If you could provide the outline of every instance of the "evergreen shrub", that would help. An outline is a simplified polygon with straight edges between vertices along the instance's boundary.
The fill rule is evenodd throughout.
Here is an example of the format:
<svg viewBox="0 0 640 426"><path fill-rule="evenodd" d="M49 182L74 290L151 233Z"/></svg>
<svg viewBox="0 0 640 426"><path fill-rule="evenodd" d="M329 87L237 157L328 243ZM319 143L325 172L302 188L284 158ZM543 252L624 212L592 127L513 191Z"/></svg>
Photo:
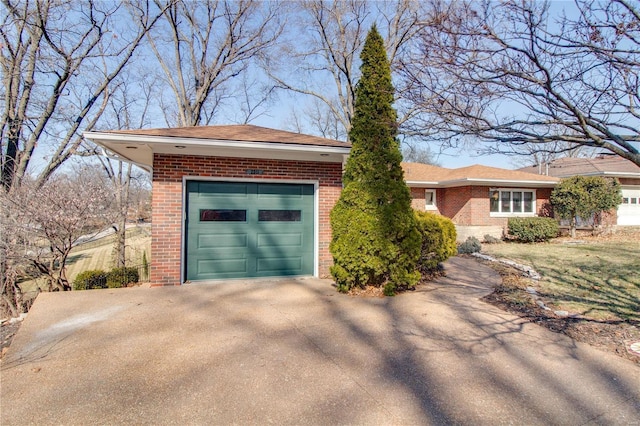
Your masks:
<svg viewBox="0 0 640 426"><path fill-rule="evenodd" d="M493 236L489 234L485 234L483 238L483 242L489 244L497 244L502 242L502 240Z"/></svg>
<svg viewBox="0 0 640 426"><path fill-rule="evenodd" d="M421 211L414 211L418 228L422 237L422 241L420 258L418 262L418 269L423 274L427 274L432 273L438 270L438 265L450 257L456 255L457 251L456 239L457 237L455 226L449 218L433 213Z"/></svg>
<svg viewBox="0 0 640 426"><path fill-rule="evenodd" d="M412 288L420 278L420 273L416 270L421 241L411 206L411 195L405 182L401 162L400 144L397 138L397 114L392 105L394 97L390 66L386 56L383 40L374 26L367 36L361 55L361 77L356 87L354 112L349 137L352 147L343 176L344 189L331 213L332 241L329 248L334 260L331 273L335 280L339 291L346 292L355 287L374 286L383 287L384 294L391 295L402 289Z"/></svg>
<svg viewBox="0 0 640 426"><path fill-rule="evenodd" d="M107 275L106 282L107 288L118 288L125 287L129 284L139 282L139 273L137 267L123 267L119 268L112 269Z"/></svg>
<svg viewBox="0 0 640 426"><path fill-rule="evenodd" d="M559 233L559 224L555 219L542 217L530 217L528 218L510 218L508 221L508 234L518 241L527 243L548 241L549 239L557 237Z"/></svg>
<svg viewBox="0 0 640 426"><path fill-rule="evenodd" d="M470 254L480 252L481 248L481 243L476 237L470 236L467 240L462 243L458 246L458 254Z"/></svg>
<svg viewBox="0 0 640 426"><path fill-rule="evenodd" d="M87 290L92 289L107 288L107 272L100 270L90 270L79 273L73 281L73 290Z"/></svg>

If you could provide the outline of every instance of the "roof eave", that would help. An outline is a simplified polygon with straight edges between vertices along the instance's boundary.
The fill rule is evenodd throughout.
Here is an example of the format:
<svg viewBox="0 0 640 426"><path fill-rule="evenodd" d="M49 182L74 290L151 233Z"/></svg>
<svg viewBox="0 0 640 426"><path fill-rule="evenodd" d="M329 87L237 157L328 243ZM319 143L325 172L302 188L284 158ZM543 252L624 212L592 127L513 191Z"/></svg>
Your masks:
<svg viewBox="0 0 640 426"><path fill-rule="evenodd" d="M253 155L254 158L261 158L263 152L265 158L298 159L313 161L319 161L342 162L350 151L350 146L343 147L330 145L329 146L287 143L238 141L211 139L151 136L141 135L120 134L105 132L84 132L84 137L120 157L149 170L153 168L153 155L158 153L165 154L186 155L210 155L215 156L216 152L221 156L232 156L243 157ZM127 151L137 150L134 154ZM201 152L207 149L207 154Z"/></svg>
<svg viewBox="0 0 640 426"><path fill-rule="evenodd" d="M139 135L117 134L105 132L84 132L84 136L92 141L97 140L110 141L116 143L121 143L146 145L153 144L174 145L178 144L183 145L187 148L191 146L200 146L234 148L265 149L272 150L324 152L342 154L349 153L351 147L328 146L308 144L300 144L280 142L260 142L231 140L192 138L151 136Z"/></svg>
<svg viewBox="0 0 640 426"><path fill-rule="evenodd" d="M463 178L461 179L457 179L439 182L440 186L444 188L456 187L469 185L474 186L493 186L514 187L537 188L551 188L557 185L558 181L521 180L503 179L468 178Z"/></svg>

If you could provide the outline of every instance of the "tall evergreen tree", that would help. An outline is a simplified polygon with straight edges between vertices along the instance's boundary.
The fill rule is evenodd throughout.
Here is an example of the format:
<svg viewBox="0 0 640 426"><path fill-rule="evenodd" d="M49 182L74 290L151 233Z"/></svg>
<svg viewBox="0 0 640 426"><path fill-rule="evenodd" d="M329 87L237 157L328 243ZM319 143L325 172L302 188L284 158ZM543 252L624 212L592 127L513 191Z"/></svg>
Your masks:
<svg viewBox="0 0 640 426"><path fill-rule="evenodd" d="M411 206L410 192L405 183L401 163L402 158L397 137L397 115L392 106L394 94L389 63L386 56L383 40L374 26L368 34L361 55L361 78L356 88L355 111L349 136L353 146L343 176L344 188L338 201L331 214L333 237L330 247L334 262L331 272L341 292L366 285L383 286L385 294L394 294L397 289L413 287L419 278L416 268L421 241Z"/></svg>

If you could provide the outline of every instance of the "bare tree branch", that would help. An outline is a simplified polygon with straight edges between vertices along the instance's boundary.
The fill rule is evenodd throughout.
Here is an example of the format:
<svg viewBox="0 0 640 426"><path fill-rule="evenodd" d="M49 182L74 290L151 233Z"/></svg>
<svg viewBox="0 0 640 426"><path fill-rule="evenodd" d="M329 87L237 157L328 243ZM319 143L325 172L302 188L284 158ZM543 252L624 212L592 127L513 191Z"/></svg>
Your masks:
<svg viewBox="0 0 640 426"><path fill-rule="evenodd" d="M413 132L453 144L468 138L495 143L481 147L483 152L524 153L520 148L535 144L543 151L564 150L579 146L609 151L640 165L640 118L637 107L640 96L640 25L637 6L621 0L611 2L575 1L579 15L550 16L548 3L512 1L499 3L462 2L437 5L426 18L410 56L402 65L402 74L407 83L407 97L419 112L419 118L411 123Z"/></svg>
<svg viewBox="0 0 640 426"><path fill-rule="evenodd" d="M419 3L406 0L373 3L362 0L344 0L332 2L317 0L309 0L295 3L292 12L291 39L284 42L277 57L265 58L263 66L277 88L304 95L311 99L313 116L309 117L316 133L322 133L327 119L337 122L330 128L341 127L337 134L348 135L354 110L355 87L359 77L359 55L366 33L377 17L381 20L379 27L387 40L386 48L393 67L405 44L417 31L416 24L419 20ZM319 107L326 118L318 121Z"/></svg>
<svg viewBox="0 0 640 426"><path fill-rule="evenodd" d="M20 1L2 0L7 11L0 33L3 48L0 62L3 72L3 86L5 97L5 108L0 129L2 133L2 180L4 191L20 185L29 168L36 148L52 144L55 148L36 180L38 186L43 185L47 178L77 150L81 141L79 136L81 128L86 129L95 123L105 108L94 105L104 105L103 98L110 84L130 60L148 30L160 16L150 14L143 0L119 5L108 2L47 0L33 1ZM136 21L132 23L128 19L133 16Z"/></svg>
<svg viewBox="0 0 640 426"><path fill-rule="evenodd" d="M225 92L231 80L244 72L249 62L274 43L283 31L278 16L278 4L250 0L193 2L185 0L177 0L173 3L165 0L155 0L156 5L165 10L161 24L150 35L150 45L158 61L175 100L175 117L169 116L168 125L193 126L203 123L207 124L213 119L220 100L227 96Z"/></svg>

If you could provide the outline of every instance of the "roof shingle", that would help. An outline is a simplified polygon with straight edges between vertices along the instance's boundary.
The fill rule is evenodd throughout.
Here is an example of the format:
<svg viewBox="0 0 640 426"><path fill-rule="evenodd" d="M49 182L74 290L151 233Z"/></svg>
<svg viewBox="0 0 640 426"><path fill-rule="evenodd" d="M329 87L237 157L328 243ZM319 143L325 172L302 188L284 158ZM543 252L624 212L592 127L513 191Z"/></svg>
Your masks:
<svg viewBox="0 0 640 426"><path fill-rule="evenodd" d="M401 163L405 174L405 180L417 182L434 182L443 183L448 181L469 180L467 181L480 180L484 180L534 182L548 182L553 183L558 181L557 177L546 176L519 171L485 166L481 165L474 165L462 168L452 169L417 163Z"/></svg>
<svg viewBox="0 0 640 426"><path fill-rule="evenodd" d="M630 161L618 156L610 155L605 155L595 158L560 158L550 163L548 167L544 166L532 166L519 169L521 171L533 173L548 173L549 176L564 177L568 177L578 175L604 175L627 174L636 174L640 175L640 167Z"/></svg>
<svg viewBox="0 0 640 426"><path fill-rule="evenodd" d="M234 141L275 143L290 144L325 146L350 147L350 143L291 132L278 130L252 125L220 125L218 126L206 126L148 129L124 130L116 130L108 131L108 133L117 134L152 136L174 138L189 138Z"/></svg>

